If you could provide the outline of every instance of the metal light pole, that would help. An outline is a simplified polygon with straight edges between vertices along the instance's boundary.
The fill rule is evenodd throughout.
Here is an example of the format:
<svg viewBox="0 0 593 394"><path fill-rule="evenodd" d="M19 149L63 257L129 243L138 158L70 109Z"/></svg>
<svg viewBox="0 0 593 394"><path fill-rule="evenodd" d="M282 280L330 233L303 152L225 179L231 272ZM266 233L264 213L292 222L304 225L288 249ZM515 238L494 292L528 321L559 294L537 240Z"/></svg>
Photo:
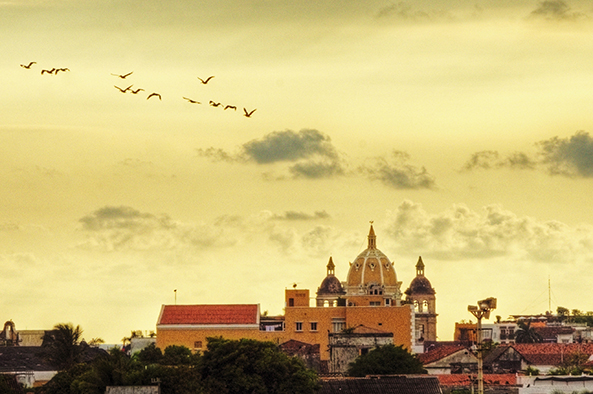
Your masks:
<svg viewBox="0 0 593 394"><path fill-rule="evenodd" d="M496 308L497 299L492 297L484 300L478 301L478 306L474 306L472 305L468 306L468 311L474 315L477 319L477 345L478 367L478 394L484 394L483 377L483 359L482 336L482 330L481 319L484 318L488 319L490 315L490 311Z"/></svg>

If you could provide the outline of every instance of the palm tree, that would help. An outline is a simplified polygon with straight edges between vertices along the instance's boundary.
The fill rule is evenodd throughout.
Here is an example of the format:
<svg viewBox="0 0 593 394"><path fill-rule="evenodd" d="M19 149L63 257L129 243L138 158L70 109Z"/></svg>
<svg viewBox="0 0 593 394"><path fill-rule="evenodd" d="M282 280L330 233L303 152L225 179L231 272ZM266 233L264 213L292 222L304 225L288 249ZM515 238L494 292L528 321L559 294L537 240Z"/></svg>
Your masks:
<svg viewBox="0 0 593 394"><path fill-rule="evenodd" d="M518 324L519 329L515 332L515 343L539 343L543 342L543 338L534 328L530 326L531 324L531 320L526 323L522 321L519 321Z"/></svg>
<svg viewBox="0 0 593 394"><path fill-rule="evenodd" d="M82 347L81 349L80 342L83 330L77 325L75 328L72 323L61 323L55 325L52 331L48 331L44 336L42 345L45 358L52 364L60 370L66 370L75 364L81 361Z"/></svg>

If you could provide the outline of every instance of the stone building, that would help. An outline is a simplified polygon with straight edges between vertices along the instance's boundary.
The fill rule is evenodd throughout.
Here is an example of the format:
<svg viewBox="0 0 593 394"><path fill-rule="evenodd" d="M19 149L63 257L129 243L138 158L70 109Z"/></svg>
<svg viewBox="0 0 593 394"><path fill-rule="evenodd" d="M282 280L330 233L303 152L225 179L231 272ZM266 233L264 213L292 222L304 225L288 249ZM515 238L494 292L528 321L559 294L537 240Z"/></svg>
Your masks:
<svg viewBox="0 0 593 394"><path fill-rule="evenodd" d="M406 297L406 302L414 306L415 318L415 342L420 343L427 341L436 341L437 337L436 328L436 292L433 288L430 282L424 275L425 266L420 256L416 265L416 276L412 281L409 288L405 291Z"/></svg>

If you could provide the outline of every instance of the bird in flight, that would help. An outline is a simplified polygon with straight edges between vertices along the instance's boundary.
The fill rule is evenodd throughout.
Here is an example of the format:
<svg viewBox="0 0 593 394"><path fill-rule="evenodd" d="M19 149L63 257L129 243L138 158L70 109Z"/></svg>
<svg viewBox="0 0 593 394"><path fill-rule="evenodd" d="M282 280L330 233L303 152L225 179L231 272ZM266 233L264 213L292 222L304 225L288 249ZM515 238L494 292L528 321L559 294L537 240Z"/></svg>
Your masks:
<svg viewBox="0 0 593 394"><path fill-rule="evenodd" d="M126 74L123 74L123 75L111 73L111 75L117 76L118 77L122 79L126 79L125 78L133 73L133 71Z"/></svg>
<svg viewBox="0 0 593 394"><path fill-rule="evenodd" d="M27 69L31 69L29 68L34 64L35 64L37 63L33 61L31 62L30 63L26 65L22 64L20 66Z"/></svg>
<svg viewBox="0 0 593 394"><path fill-rule="evenodd" d="M197 104L201 104L201 103L195 100L185 97L182 98L186 100L190 103Z"/></svg>
<svg viewBox="0 0 593 394"><path fill-rule="evenodd" d="M244 108L243 107L244 112L244 116L249 118L256 110L257 109L253 109L253 110L249 112Z"/></svg>
<svg viewBox="0 0 593 394"><path fill-rule="evenodd" d="M42 76L45 73L53 74L56 69L54 68L50 69L52 70L42 69L41 71Z"/></svg>
<svg viewBox="0 0 593 394"><path fill-rule="evenodd" d="M211 106L216 107L223 105L221 104L223 103L217 102L215 102L211 100L210 99L209 103Z"/></svg>
<svg viewBox="0 0 593 394"><path fill-rule="evenodd" d="M60 68L55 70L55 75L57 75L59 71L65 72L67 71L71 71L67 68Z"/></svg>
<svg viewBox="0 0 593 394"><path fill-rule="evenodd" d="M159 100L162 100L161 95L155 92L151 93L147 98L147 100L154 96L159 98Z"/></svg>
<svg viewBox="0 0 593 394"><path fill-rule="evenodd" d="M215 77L213 76L208 77L206 80L201 79L203 78L198 77L198 79L203 83L201 84L206 84L213 78Z"/></svg>
<svg viewBox="0 0 593 394"><path fill-rule="evenodd" d="M144 89L140 88L139 88L135 90L131 89L130 90L131 93L134 94L138 94L140 91L144 91Z"/></svg>
<svg viewBox="0 0 593 394"><path fill-rule="evenodd" d="M118 89L120 92L125 93L129 90L130 90L130 88L134 85L131 85L127 87L124 89L121 88L115 85L113 86Z"/></svg>
<svg viewBox="0 0 593 394"><path fill-rule="evenodd" d="M226 105L224 108L224 110L231 109L235 110L236 112L237 108L238 107L231 105Z"/></svg>

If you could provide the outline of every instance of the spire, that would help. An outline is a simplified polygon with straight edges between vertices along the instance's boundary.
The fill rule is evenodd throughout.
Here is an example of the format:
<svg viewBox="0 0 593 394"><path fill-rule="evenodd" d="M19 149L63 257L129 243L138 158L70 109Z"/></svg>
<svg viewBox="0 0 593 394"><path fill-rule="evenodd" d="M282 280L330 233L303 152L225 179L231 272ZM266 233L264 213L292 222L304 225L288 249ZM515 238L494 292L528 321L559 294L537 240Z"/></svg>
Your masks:
<svg viewBox="0 0 593 394"><path fill-rule="evenodd" d="M368 249L375 249L376 247L376 236L373 227L373 221L370 221L371 224L369 233L368 238Z"/></svg>
<svg viewBox="0 0 593 394"><path fill-rule="evenodd" d="M330 255L329 261L327 265L327 275L334 275L335 266L333 262L332 258Z"/></svg>
<svg viewBox="0 0 593 394"><path fill-rule="evenodd" d="M424 270L425 266L422 260L421 256L420 255L417 263L416 266L416 272L417 276L424 276Z"/></svg>

